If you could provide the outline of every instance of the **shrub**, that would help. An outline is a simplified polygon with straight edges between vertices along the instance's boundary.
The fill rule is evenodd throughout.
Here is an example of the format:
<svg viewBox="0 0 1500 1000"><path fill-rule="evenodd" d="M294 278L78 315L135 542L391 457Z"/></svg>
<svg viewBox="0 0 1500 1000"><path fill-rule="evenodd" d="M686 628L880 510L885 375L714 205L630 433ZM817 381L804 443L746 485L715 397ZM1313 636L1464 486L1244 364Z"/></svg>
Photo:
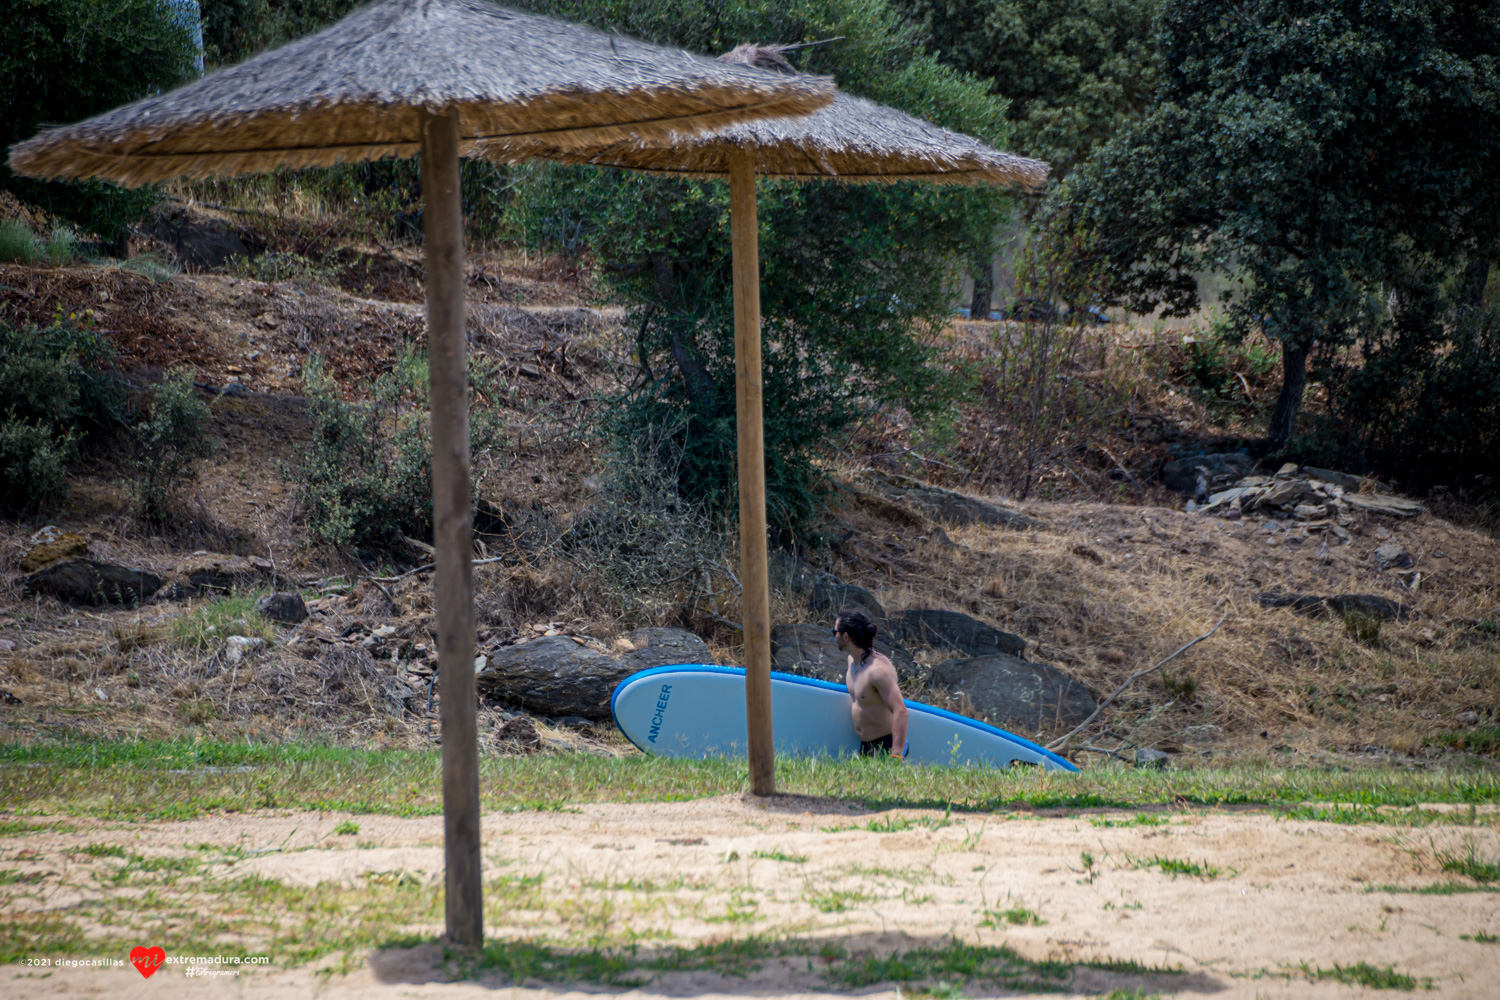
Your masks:
<svg viewBox="0 0 1500 1000"><path fill-rule="evenodd" d="M312 436L290 471L311 538L338 547L391 544L402 535L430 538L432 525L431 442L427 413L411 404L426 399L427 387L415 374L426 369L423 361L412 356L364 386L369 398L364 404L346 401L338 384L324 372L321 359L315 356L303 372L312 424ZM499 440L500 424L492 403L504 389L504 379L488 359L478 357L470 362L470 391L480 397L470 411L470 452L477 457Z"/></svg>
<svg viewBox="0 0 1500 1000"><path fill-rule="evenodd" d="M179 369L170 373L153 390L149 406L149 415L135 427L137 477L135 487L142 514L148 521L159 522L165 519L176 491L197 476L197 461L212 455L215 448L205 432L210 416L209 407L198 397L189 370Z"/></svg>
<svg viewBox="0 0 1500 1000"><path fill-rule="evenodd" d="M123 422L123 394L112 370L113 345L88 328L62 319L47 327L17 326L0 319L0 506L19 511L63 498L67 491L66 465L75 455L78 443L89 434Z"/></svg>
<svg viewBox="0 0 1500 1000"><path fill-rule="evenodd" d="M44 239L37 236L26 226L16 221L0 222L0 262L11 262L32 265L42 263L58 266L84 258L76 233L65 227L55 227L49 236Z"/></svg>

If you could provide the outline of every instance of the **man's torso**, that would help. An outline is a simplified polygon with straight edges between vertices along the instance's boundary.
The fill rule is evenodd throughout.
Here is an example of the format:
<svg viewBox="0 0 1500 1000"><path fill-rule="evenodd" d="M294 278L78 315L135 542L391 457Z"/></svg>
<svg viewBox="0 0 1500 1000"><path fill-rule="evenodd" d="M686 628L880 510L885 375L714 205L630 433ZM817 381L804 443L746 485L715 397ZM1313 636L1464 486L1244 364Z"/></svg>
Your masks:
<svg viewBox="0 0 1500 1000"><path fill-rule="evenodd" d="M893 664L882 654L873 651L870 657L863 665L855 663L852 656L846 671L846 686L851 699L851 709L855 730L862 741L871 741L890 735L892 731L892 713L882 694L882 686L888 689L897 684Z"/></svg>

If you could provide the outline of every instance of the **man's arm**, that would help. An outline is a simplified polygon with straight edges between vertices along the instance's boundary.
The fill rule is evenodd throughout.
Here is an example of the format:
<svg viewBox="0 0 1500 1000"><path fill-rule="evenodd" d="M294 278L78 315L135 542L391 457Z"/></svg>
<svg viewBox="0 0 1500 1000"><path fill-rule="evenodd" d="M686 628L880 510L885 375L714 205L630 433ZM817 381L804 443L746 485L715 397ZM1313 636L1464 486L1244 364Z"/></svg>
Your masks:
<svg viewBox="0 0 1500 1000"><path fill-rule="evenodd" d="M900 758L905 758L908 729L908 713L893 671L890 679L880 685L880 693L892 716L892 740L891 755Z"/></svg>

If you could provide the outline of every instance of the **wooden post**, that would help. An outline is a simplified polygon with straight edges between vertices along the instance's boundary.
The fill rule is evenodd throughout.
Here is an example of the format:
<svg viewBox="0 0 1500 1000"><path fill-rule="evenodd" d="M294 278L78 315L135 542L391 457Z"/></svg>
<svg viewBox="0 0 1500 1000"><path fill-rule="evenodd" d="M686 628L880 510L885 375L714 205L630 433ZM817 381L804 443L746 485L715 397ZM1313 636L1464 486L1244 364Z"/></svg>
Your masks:
<svg viewBox="0 0 1500 1000"><path fill-rule="evenodd" d="M763 796L775 794L774 758L770 672L771 663L763 418L761 340L755 159L751 152L739 149L729 157L736 361L737 435L740 508L742 606L744 633L748 759L752 794Z"/></svg>
<svg viewBox="0 0 1500 1000"><path fill-rule="evenodd" d="M428 323L437 635L440 677L447 935L456 945L479 946L483 942L476 703L472 563L472 514L470 493L462 211L460 186L458 113L422 111L421 116L421 175L423 199L426 310Z"/></svg>

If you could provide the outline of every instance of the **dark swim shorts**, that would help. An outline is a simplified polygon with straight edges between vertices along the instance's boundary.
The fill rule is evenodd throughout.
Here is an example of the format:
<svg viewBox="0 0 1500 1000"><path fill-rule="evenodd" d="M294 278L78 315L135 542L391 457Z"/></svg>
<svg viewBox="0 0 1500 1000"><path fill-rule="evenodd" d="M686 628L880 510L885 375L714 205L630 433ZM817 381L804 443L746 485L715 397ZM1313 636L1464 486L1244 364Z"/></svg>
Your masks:
<svg viewBox="0 0 1500 1000"><path fill-rule="evenodd" d="M861 741L860 756L865 757L877 757L889 754L893 745L893 734L888 734L875 740Z"/></svg>

